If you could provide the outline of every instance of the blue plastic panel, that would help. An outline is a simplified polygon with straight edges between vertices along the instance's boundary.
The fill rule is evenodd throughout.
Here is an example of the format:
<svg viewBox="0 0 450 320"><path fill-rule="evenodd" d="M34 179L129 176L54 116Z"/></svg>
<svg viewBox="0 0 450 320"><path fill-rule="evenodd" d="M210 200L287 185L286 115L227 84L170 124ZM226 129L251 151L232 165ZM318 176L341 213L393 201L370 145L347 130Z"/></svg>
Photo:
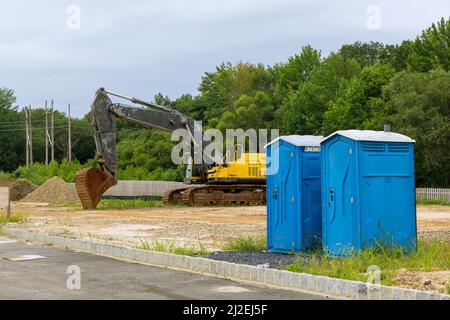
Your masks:
<svg viewBox="0 0 450 320"><path fill-rule="evenodd" d="M380 141L355 141L346 137L338 135L322 143L322 198L323 248L334 255L346 255L354 251L377 245L390 246L397 245L412 248L416 247L416 226L415 203L414 170L414 145L410 143L399 143Z"/></svg>
<svg viewBox="0 0 450 320"><path fill-rule="evenodd" d="M321 213L320 170L320 152L306 152L304 147L295 146L285 141L268 146L268 166L273 164L276 159L272 159L273 148L278 148L279 160L279 171L272 175L267 175L267 214L268 246L269 250L277 252L286 252L303 251L309 249L321 239Z"/></svg>

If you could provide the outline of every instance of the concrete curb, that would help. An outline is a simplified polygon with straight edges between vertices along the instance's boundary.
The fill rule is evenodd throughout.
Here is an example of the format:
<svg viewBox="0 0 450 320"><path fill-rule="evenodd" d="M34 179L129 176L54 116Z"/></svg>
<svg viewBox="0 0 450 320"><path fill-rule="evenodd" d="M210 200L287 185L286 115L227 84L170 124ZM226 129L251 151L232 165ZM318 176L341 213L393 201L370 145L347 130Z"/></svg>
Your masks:
<svg viewBox="0 0 450 320"><path fill-rule="evenodd" d="M450 300L450 295L440 294L410 289L391 287L360 282L286 271L232 263L196 257L187 256L122 247L84 240L74 239L13 229L3 226L2 231L10 237L57 246L67 249L81 251L113 258L146 264L154 266L203 274L266 287L311 293L343 299L372 300Z"/></svg>

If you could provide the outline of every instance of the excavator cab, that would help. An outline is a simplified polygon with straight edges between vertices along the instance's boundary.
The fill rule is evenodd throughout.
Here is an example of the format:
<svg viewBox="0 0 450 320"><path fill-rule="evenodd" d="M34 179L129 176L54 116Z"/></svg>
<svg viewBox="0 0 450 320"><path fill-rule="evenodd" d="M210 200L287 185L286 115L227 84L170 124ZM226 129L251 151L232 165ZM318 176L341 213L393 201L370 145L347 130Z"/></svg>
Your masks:
<svg viewBox="0 0 450 320"><path fill-rule="evenodd" d="M192 162L192 157L189 157L187 161L185 173L185 183L188 184L202 183L205 182L205 178L202 174L203 171L202 166L196 165Z"/></svg>

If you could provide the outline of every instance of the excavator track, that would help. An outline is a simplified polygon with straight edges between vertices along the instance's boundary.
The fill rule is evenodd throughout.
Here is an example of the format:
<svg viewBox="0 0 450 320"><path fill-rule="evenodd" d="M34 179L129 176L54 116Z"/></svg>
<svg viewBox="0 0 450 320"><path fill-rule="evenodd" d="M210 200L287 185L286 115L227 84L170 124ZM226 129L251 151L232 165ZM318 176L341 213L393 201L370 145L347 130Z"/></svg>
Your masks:
<svg viewBox="0 0 450 320"><path fill-rule="evenodd" d="M179 204L182 200L182 193L188 188L177 188L179 189L175 189L167 191L164 193L162 199L164 204L166 205L170 205Z"/></svg>
<svg viewBox="0 0 450 320"><path fill-rule="evenodd" d="M204 185L202 186L195 186L169 191L164 194L163 198L164 204L177 204L181 203L188 206L225 205L265 205L266 201L266 185Z"/></svg>

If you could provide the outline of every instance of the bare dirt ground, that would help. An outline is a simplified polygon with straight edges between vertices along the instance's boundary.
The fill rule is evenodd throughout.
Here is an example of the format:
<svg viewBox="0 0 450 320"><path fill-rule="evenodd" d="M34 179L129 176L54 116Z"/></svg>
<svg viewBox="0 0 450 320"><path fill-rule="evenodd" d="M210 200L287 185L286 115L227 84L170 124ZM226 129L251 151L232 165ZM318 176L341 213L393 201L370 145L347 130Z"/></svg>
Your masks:
<svg viewBox="0 0 450 320"><path fill-rule="evenodd" d="M397 286L405 288L411 288L425 291L444 292L444 293L448 292L448 288L450 287L450 270L427 272L401 270L397 275L394 281Z"/></svg>
<svg viewBox="0 0 450 320"><path fill-rule="evenodd" d="M266 230L266 207L162 207L146 209L111 210L95 210L85 211L72 208L57 208L49 206L44 203L34 203L18 202L13 204L12 210L22 215L26 220L16 224L16 227L26 230L43 232L55 235L61 235L78 238L85 237L117 244L134 247L140 240L155 241L170 241L175 245L193 244L201 242L207 249L214 250L221 249L222 245L232 238L264 234ZM420 238L441 238L450 240L450 206L443 206L432 205L417 207L418 232Z"/></svg>
<svg viewBox="0 0 450 320"><path fill-rule="evenodd" d="M14 224L15 228L61 236L88 239L131 247L136 247L141 240L149 243L162 242L177 246L193 246L198 248L200 244L209 251L221 250L230 239L242 236L251 236L262 235L266 234L266 207L163 207L147 209L107 210L97 210L87 211L71 208L57 208L40 203L33 203L15 202L12 211L23 216L25 220ZM450 242L450 206L417 206L417 222L419 239L444 239ZM431 272L420 272L404 271L400 272L396 280L396 285L411 288L435 291L443 287L450 276L450 270Z"/></svg>
<svg viewBox="0 0 450 320"><path fill-rule="evenodd" d="M17 212L26 219L14 226L20 229L77 238L89 238L110 243L134 247L142 240L152 243L164 241L177 246L197 246L201 243L207 250L218 250L233 237L264 234L266 229L265 207L166 207L146 209L111 210L98 210L86 211L69 208L56 208L36 203L13 203L13 212Z"/></svg>

